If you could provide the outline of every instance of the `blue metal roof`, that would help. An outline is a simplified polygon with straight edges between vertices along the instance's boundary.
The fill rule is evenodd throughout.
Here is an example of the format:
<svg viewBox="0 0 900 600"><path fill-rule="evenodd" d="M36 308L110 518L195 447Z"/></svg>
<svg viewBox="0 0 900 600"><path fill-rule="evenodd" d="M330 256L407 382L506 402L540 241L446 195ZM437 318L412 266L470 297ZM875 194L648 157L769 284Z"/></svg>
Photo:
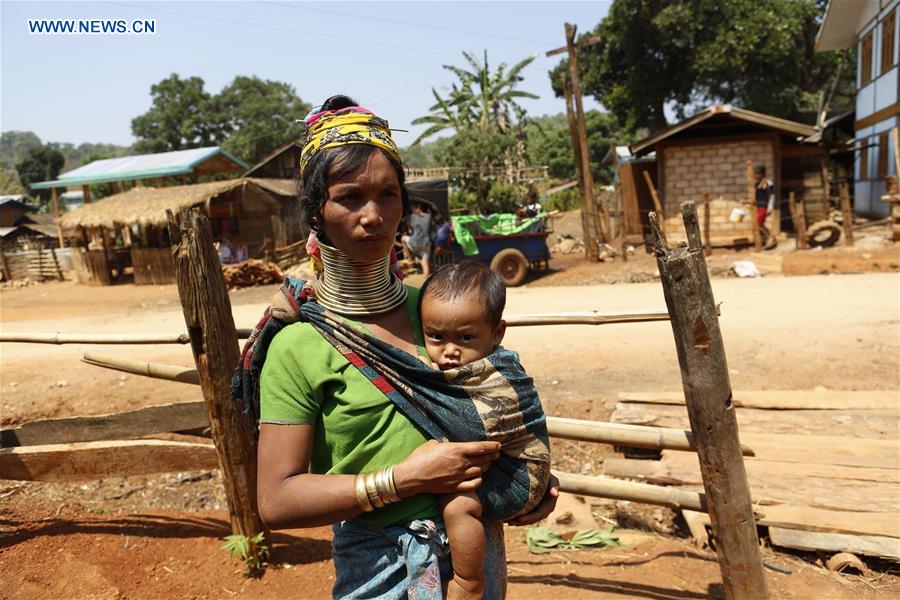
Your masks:
<svg viewBox="0 0 900 600"><path fill-rule="evenodd" d="M197 165L219 154L223 155L243 169L248 168L247 164L218 147L208 147L175 151L98 160L60 175L57 180L35 183L30 186L34 190L119 181L174 176L192 173Z"/></svg>

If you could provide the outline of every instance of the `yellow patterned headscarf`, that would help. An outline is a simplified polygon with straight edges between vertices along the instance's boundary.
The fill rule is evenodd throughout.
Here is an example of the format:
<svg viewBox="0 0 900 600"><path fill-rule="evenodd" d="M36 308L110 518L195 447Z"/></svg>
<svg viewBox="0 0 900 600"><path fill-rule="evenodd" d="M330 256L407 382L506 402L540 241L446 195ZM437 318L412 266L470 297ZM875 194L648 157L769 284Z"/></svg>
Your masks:
<svg viewBox="0 0 900 600"><path fill-rule="evenodd" d="M300 169L301 175L311 160L324 149L351 144L368 144L382 149L399 162L400 158L399 150L391 137L388 122L378 117L363 107L349 107L336 111L324 111L310 115L306 120L307 130L306 129L307 141L302 151L300 161Z"/></svg>

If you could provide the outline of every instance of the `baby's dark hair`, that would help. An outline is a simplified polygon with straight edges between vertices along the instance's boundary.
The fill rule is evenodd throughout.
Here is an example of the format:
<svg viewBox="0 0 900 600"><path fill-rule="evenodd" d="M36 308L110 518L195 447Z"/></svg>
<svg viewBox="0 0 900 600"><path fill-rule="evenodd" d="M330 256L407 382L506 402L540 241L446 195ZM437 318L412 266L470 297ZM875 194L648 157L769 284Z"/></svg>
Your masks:
<svg viewBox="0 0 900 600"><path fill-rule="evenodd" d="M442 267L429 276L420 289L419 300L420 315L422 303L426 296L433 295L443 301L455 301L470 294L475 294L480 302L485 305L489 324L493 328L497 327L501 321L506 299L506 288L500 276L484 264L473 261L466 261L457 264L453 264Z"/></svg>
<svg viewBox="0 0 900 600"><path fill-rule="evenodd" d="M381 152L389 161L397 173L400 185L403 210L403 215L408 216L410 203L405 183L405 170L400 162L380 148L365 144L352 144L322 151L310 161L303 173L298 173L299 205L304 224L317 231L322 241L328 243L321 231L317 219L327 195L328 182L340 179L358 170L365 164L372 152ZM320 108L324 111L334 111L358 105L354 99L345 95L336 95L327 99Z"/></svg>

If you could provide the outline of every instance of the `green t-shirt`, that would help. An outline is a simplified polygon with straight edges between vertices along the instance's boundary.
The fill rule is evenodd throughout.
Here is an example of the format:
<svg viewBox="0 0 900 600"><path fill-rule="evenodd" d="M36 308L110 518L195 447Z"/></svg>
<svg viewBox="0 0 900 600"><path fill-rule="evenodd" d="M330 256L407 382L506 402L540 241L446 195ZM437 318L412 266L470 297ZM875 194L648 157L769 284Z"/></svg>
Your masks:
<svg viewBox="0 0 900 600"><path fill-rule="evenodd" d="M282 330L271 343L261 375L261 422L280 424L315 424L310 472L324 474L359 474L400 462L428 439L380 391L308 323L295 323ZM361 520L383 526L424 518L435 518L440 513L433 495L418 495L362 515ZM418 289L408 287L407 307L419 351L424 355L423 340L417 304Z"/></svg>

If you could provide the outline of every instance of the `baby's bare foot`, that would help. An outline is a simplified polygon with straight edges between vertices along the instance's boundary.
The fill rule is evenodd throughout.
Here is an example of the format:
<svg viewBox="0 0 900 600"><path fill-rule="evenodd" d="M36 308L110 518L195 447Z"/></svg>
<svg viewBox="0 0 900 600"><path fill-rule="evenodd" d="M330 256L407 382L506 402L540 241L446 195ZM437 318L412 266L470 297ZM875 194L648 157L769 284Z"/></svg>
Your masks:
<svg viewBox="0 0 900 600"><path fill-rule="evenodd" d="M447 600L482 600L484 592L484 584L482 579L477 581L467 579L454 575L449 583L447 591Z"/></svg>

